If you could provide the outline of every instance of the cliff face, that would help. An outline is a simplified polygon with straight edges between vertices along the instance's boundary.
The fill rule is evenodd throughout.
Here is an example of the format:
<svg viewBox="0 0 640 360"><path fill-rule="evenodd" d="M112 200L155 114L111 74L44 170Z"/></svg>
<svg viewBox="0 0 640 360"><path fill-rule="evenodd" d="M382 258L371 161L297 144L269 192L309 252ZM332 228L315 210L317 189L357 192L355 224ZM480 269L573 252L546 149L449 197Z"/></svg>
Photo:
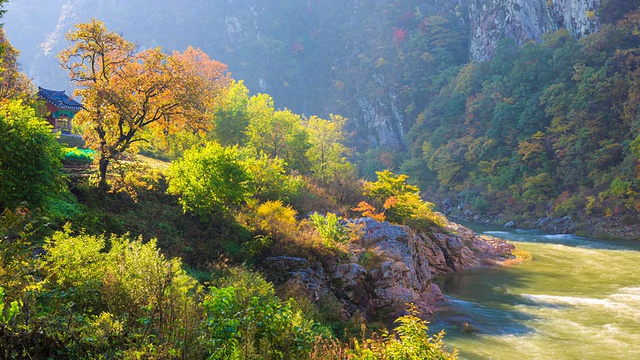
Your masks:
<svg viewBox="0 0 640 360"><path fill-rule="evenodd" d="M514 38L519 46L530 40L539 41L545 33L565 28L577 37L598 31L600 25L596 13L600 5L600 0L474 0L469 3L469 19L471 31L470 38L470 52L472 59L481 61L488 59L500 40L506 37Z"/></svg>

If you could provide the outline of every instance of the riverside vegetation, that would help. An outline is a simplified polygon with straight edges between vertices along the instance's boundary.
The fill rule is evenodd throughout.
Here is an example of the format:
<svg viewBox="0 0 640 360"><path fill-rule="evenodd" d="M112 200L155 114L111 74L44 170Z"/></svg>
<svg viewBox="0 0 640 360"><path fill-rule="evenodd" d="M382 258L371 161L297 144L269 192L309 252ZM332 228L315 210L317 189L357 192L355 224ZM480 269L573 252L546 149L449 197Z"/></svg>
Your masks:
<svg viewBox="0 0 640 360"><path fill-rule="evenodd" d="M361 317L336 326L331 302L318 309L306 296L279 297L274 286L250 268L262 255L274 252L314 259L348 258L347 243L358 240L354 230L344 225L336 215L353 215L356 206L378 217L413 225L418 231L431 232L443 226L446 220L418 196L419 188L406 184L406 176L381 171L377 182L360 182L355 167L346 160L350 150L344 145L343 118L306 118L285 110L275 110L269 95L248 96L247 88L229 78L225 67L196 48L167 56L159 48L138 52L132 44L94 20L79 25L67 36L72 45L60 54L60 60L80 89L85 109L78 114L76 125L95 152L78 150L68 138L53 134L42 116L42 108L29 81L12 85L13 95L0 100L0 209L0 348L1 358L155 358L268 359L299 358L324 359L456 359L442 341L443 334L430 335L416 308L409 306L392 332L368 327ZM3 50L6 64L18 54L5 39ZM306 220L297 215L313 211L317 211ZM90 171L69 171L83 165ZM12 69L2 69L5 80Z"/></svg>

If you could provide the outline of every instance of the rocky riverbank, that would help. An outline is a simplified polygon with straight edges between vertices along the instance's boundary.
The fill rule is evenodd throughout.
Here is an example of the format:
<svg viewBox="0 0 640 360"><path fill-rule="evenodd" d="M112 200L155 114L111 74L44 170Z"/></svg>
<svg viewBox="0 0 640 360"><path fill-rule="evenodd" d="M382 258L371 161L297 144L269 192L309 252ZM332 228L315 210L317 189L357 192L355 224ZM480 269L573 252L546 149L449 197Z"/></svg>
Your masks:
<svg viewBox="0 0 640 360"><path fill-rule="evenodd" d="M301 258L285 256L270 257L263 260L259 266L266 277L281 289L295 289L303 292L314 302L331 302L338 305L342 317L347 319L359 314L366 317L382 315L396 316L404 311L406 303L414 303L424 315L431 313L437 308L438 301L444 300L440 290L433 280L449 273L496 265L515 259L513 254L515 247L506 241L486 236L479 236L469 229L454 223L449 223L441 231L430 234L417 233L408 227L379 222L367 217L350 221L358 229L359 239L348 245L348 257L316 262Z"/></svg>
<svg viewBox="0 0 640 360"><path fill-rule="evenodd" d="M572 234L592 238L611 240L640 240L640 219L631 215L616 215L602 218L598 217L583 219L575 219L570 216L565 216L561 218L547 217L522 220L512 220L500 214L496 216L488 216L475 213L468 208L462 212L449 214L448 217L455 221L471 223L479 223L489 225L500 225L509 228L534 229L542 230L546 232L558 234Z"/></svg>

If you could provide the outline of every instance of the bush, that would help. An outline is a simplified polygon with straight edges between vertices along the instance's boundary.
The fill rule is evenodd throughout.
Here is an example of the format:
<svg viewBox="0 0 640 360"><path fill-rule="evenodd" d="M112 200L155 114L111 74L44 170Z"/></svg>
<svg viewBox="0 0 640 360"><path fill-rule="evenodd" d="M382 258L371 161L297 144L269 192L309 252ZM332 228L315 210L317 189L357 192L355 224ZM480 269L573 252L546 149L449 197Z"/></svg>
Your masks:
<svg viewBox="0 0 640 360"><path fill-rule="evenodd" d="M144 243L139 239L131 241L126 237L110 236L72 235L68 226L65 231L57 233L47 240L42 265L47 278L38 294L38 322L46 325L51 333L57 333L61 341L69 344L68 350L76 356L89 357L98 353L115 355L117 350L136 349L162 349L161 354L197 354L199 321L196 295L200 290L196 282L182 270L180 259L167 260L157 249L155 240Z"/></svg>
<svg viewBox="0 0 640 360"><path fill-rule="evenodd" d="M257 157L251 156L251 151L247 151L244 155L245 159L241 161L251 178L250 183L252 190L253 198L262 201L274 201L279 200L287 203L299 193L300 189L304 186L304 182L300 176L292 176L287 174L285 169L286 165L283 159L277 158L270 158L262 151Z"/></svg>
<svg viewBox="0 0 640 360"><path fill-rule="evenodd" d="M315 346L310 358L314 360L327 360L348 359L371 360L383 359L394 360L416 359L433 360L456 360L458 355L457 349L449 353L443 342L444 331L434 336L429 336L427 322L418 318L416 308L412 305L409 309L409 314L398 318L395 322L397 326L392 334L383 330L382 335L373 334L370 338L352 339L350 343L346 344L334 339L322 339L316 342ZM367 328L363 325L362 329L363 335Z"/></svg>
<svg viewBox="0 0 640 360"><path fill-rule="evenodd" d="M230 274L217 283L222 287L211 286L210 294L205 297L202 305L205 312L206 329L210 359L301 359L307 357L313 347L316 337L327 334L327 330L304 316L294 300L283 302L278 299L271 284L267 282L258 274L240 268L230 269Z"/></svg>
<svg viewBox="0 0 640 360"><path fill-rule="evenodd" d="M0 104L0 155L0 209L8 208L14 209L24 202L31 208L40 207L44 205L52 195L61 193L65 190L65 186L61 171L61 161L62 155L61 148L52 132L51 127L45 120L37 117L34 109L26 106L19 101L9 101L3 100Z"/></svg>
<svg viewBox="0 0 640 360"><path fill-rule="evenodd" d="M419 195L419 188L407 183L408 175L396 175L386 169L385 171L377 172L378 178L377 182L369 182L364 185L365 193L363 194L372 200L374 206L364 203L359 204L358 210L364 210L368 213L377 214L383 214L388 221L396 223L409 225L417 230L424 231L428 231L435 227L443 227L447 220L440 214L433 211L434 203L426 202Z"/></svg>
<svg viewBox="0 0 640 360"><path fill-rule="evenodd" d="M19 302L14 300L9 305L5 311L6 306L4 300L5 295L4 290L0 285L0 326L8 324L20 311L19 306Z"/></svg>
<svg viewBox="0 0 640 360"><path fill-rule="evenodd" d="M287 238L292 238L298 227L296 217L296 211L289 206L285 206L281 201L268 201L257 208L255 222L256 230L262 235L268 236L277 241Z"/></svg>
<svg viewBox="0 0 640 360"><path fill-rule="evenodd" d="M350 240L351 236L348 228L341 224L335 213L327 213L325 217L315 212L309 216L311 222L318 232L323 240L326 246L331 247L335 246L337 244L342 244L346 243Z"/></svg>
<svg viewBox="0 0 640 360"><path fill-rule="evenodd" d="M236 206L241 204L248 199L250 192L248 184L250 177L245 168L241 163L237 147L229 148L212 142L203 147L196 147L186 151L183 158L172 163L168 172L168 193L180 196L180 202L185 212L190 211L204 218L216 212L225 212Z"/></svg>

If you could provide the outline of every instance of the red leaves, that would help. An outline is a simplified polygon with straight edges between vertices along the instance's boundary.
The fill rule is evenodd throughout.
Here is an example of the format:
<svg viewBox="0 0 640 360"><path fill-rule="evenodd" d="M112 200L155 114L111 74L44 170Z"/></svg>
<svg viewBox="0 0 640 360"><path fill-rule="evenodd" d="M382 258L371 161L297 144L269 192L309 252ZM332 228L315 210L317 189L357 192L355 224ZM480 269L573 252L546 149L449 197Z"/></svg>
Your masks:
<svg viewBox="0 0 640 360"><path fill-rule="evenodd" d="M401 28L398 28L394 30L393 34L393 38L394 42L397 46L399 45L405 40L406 36L406 32L405 30Z"/></svg>

